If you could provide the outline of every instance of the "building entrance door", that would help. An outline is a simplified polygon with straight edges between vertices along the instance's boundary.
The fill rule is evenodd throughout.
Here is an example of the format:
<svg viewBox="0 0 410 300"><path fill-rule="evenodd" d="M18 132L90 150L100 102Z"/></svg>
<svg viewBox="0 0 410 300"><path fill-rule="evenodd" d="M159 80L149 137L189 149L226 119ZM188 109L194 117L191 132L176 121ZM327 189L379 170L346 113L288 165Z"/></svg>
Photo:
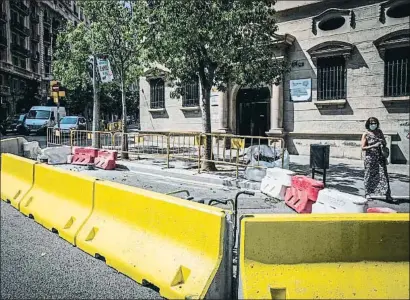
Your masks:
<svg viewBox="0 0 410 300"><path fill-rule="evenodd" d="M269 131L270 115L270 92L269 88L265 87L264 88L250 89L239 89L237 97L237 126L239 135L260 136L266 136L265 132Z"/></svg>

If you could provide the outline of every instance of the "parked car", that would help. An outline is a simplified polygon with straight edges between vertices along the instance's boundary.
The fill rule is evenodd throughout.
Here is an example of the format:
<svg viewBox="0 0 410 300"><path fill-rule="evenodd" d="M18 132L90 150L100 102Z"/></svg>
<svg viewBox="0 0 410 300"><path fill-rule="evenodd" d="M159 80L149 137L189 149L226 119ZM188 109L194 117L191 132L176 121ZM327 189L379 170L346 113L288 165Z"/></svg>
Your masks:
<svg viewBox="0 0 410 300"><path fill-rule="evenodd" d="M0 137L2 135L6 135L6 132L2 124L0 124Z"/></svg>
<svg viewBox="0 0 410 300"><path fill-rule="evenodd" d="M84 117L76 116L66 116L60 120L60 129L63 134L67 134L70 133L70 130L86 130L86 124L87 126L86 120ZM58 124L54 125L54 130L58 129Z"/></svg>
<svg viewBox="0 0 410 300"><path fill-rule="evenodd" d="M47 127L51 127L55 125L57 121L57 106L33 106L28 113L25 121L25 125L29 133L46 134L47 130ZM60 119L66 116L66 111L64 107L59 107L59 113Z"/></svg>
<svg viewBox="0 0 410 300"><path fill-rule="evenodd" d="M2 131L3 131L4 136L5 135L9 133L15 134L19 134L23 135L27 133L27 131L24 125L25 120L26 118L26 114L17 114L9 118L4 122Z"/></svg>

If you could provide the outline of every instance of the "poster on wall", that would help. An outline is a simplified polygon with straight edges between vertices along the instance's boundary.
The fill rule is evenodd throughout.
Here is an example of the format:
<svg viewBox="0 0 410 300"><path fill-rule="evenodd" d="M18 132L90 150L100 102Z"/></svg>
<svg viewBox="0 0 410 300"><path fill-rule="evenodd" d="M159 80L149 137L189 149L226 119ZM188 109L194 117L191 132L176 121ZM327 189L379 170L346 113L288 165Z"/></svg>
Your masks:
<svg viewBox="0 0 410 300"><path fill-rule="evenodd" d="M211 91L210 100L210 105L213 106L218 106L219 94L220 94L218 90L214 87L213 87Z"/></svg>
<svg viewBox="0 0 410 300"><path fill-rule="evenodd" d="M309 101L311 98L312 91L311 84L311 78L307 78L309 79L304 79L290 80L290 89L291 101L298 102Z"/></svg>

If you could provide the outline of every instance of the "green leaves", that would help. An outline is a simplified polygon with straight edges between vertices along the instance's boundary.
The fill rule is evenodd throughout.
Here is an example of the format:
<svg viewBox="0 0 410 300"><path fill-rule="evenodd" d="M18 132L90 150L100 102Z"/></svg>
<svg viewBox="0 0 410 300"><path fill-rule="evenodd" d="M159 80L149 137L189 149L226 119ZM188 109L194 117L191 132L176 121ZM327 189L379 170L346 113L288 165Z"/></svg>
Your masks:
<svg viewBox="0 0 410 300"><path fill-rule="evenodd" d="M213 85L222 86L221 82L235 82L242 85L257 85L273 82L285 69L283 63L275 59L275 55L278 51L274 38L277 27L275 21L275 12L271 5L272 1L231 0L197 1L174 0L157 3L156 8L150 11L150 19L156 21L150 25L150 33L147 39L152 58L171 69L174 77L182 80L196 74L200 75L202 84L209 87Z"/></svg>
<svg viewBox="0 0 410 300"><path fill-rule="evenodd" d="M80 88L85 89L92 83L88 74L87 64L87 60L90 54L90 40L89 33L83 22L76 27L71 25L67 25L65 30L59 33L57 39L57 48L54 54L53 69L53 74L55 78L59 80L69 89L76 89Z"/></svg>

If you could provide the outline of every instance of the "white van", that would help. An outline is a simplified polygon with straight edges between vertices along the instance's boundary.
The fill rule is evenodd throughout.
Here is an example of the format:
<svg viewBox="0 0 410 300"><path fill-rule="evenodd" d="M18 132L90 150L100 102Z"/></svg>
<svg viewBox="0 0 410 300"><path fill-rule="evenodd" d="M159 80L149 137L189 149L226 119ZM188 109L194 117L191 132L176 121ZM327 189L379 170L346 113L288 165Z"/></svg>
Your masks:
<svg viewBox="0 0 410 300"><path fill-rule="evenodd" d="M33 106L28 113L25 122L25 126L28 132L31 133L42 134L46 134L47 130L47 127L53 127L57 122L57 106ZM66 111L64 107L59 107L59 116L60 120L66 116Z"/></svg>

